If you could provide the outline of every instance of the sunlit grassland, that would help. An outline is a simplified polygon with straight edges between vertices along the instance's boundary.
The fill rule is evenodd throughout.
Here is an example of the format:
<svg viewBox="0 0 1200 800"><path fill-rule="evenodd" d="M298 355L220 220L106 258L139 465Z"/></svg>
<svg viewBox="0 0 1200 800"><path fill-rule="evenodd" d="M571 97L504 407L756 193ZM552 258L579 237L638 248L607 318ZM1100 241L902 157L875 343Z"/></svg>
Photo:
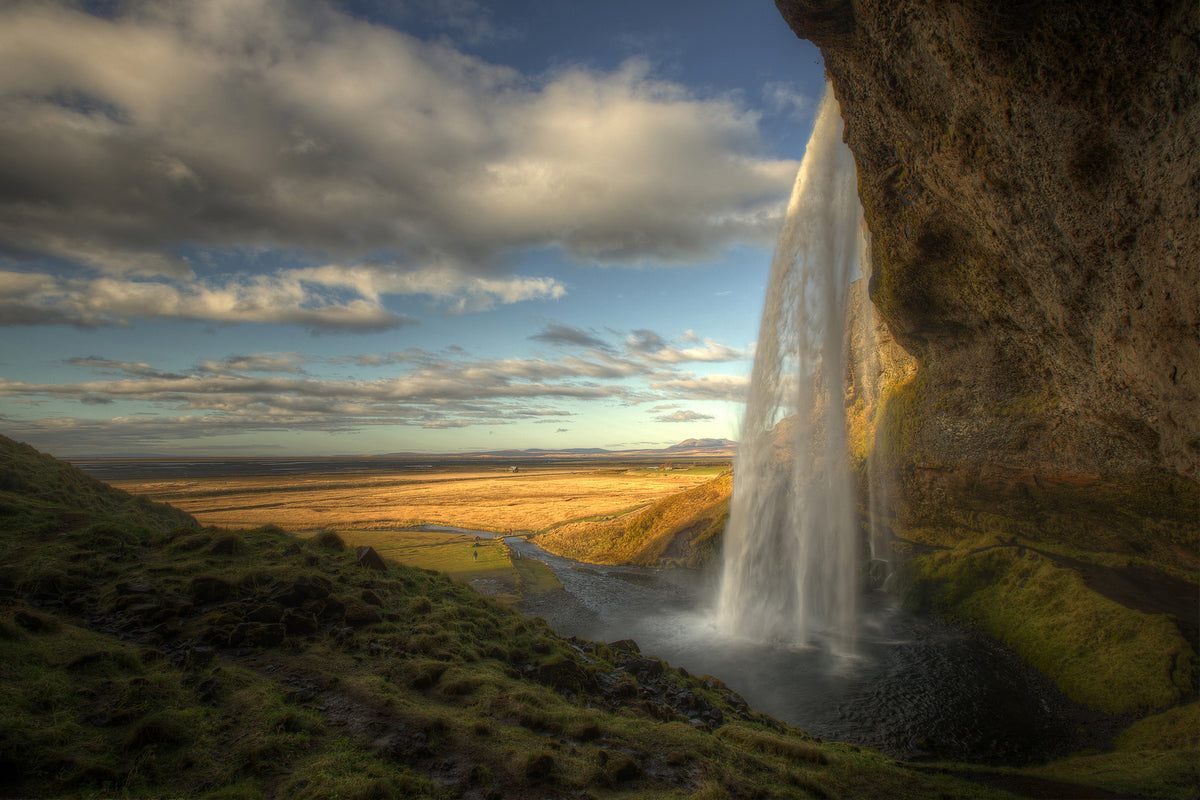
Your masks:
<svg viewBox="0 0 1200 800"><path fill-rule="evenodd" d="M438 524L477 530L533 532L570 520L612 516L647 505L710 480L720 467L661 469L587 466L524 467L518 474L500 468L431 470L418 473L367 473L355 475L315 472L298 475L261 477L200 477L177 480L122 480L112 484L127 491L169 503L195 516L202 524L233 527L253 527L272 523L290 531L331 530L362 530Z"/></svg>
<svg viewBox="0 0 1200 800"><path fill-rule="evenodd" d="M536 537L536 542L548 551L574 559L603 564L634 564L646 566L682 565L692 567L702 566L713 556L727 517L733 479L731 471L726 470L703 483L663 498L648 506L636 508L615 516L573 521L556 526Z"/></svg>
<svg viewBox="0 0 1200 800"><path fill-rule="evenodd" d="M339 534L351 546L371 546L385 558L410 566L436 571L503 602L512 603L527 595L563 588L547 564L527 559L514 559L510 550L500 539L477 538L459 533L438 531L402 530L398 531L344 531Z"/></svg>

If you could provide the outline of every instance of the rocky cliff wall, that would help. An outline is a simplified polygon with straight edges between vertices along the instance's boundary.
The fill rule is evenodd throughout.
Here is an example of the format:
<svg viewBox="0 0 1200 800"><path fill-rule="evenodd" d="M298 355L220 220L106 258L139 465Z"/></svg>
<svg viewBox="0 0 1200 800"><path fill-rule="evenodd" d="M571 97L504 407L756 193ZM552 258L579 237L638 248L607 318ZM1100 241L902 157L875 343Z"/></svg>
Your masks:
<svg viewBox="0 0 1200 800"><path fill-rule="evenodd" d="M792 30L820 46L846 122L845 137L858 162L860 194L873 240L872 300L896 340L918 360L919 371L891 409L904 507L911 518L969 486L1011 491L1163 474L1168 496L1181 486L1189 503L1200 475L1200 76L1200 6L1194 0L1132 3L1101 0L776 0Z"/></svg>

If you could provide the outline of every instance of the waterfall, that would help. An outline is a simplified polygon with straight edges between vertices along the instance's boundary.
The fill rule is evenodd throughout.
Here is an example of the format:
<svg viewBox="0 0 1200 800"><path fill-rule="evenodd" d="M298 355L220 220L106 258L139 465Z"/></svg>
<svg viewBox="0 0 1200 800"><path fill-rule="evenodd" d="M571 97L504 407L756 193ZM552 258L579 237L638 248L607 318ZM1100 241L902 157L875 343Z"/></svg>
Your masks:
<svg viewBox="0 0 1200 800"><path fill-rule="evenodd" d="M818 635L837 651L852 651L855 640L859 550L852 481L848 471L844 405L841 398L847 359L843 349L847 293L863 244L854 160L842 140L842 121L836 99L828 85L796 180L772 264L736 464L730 515L725 534L724 561L717 610L718 626L731 635L808 644Z"/></svg>

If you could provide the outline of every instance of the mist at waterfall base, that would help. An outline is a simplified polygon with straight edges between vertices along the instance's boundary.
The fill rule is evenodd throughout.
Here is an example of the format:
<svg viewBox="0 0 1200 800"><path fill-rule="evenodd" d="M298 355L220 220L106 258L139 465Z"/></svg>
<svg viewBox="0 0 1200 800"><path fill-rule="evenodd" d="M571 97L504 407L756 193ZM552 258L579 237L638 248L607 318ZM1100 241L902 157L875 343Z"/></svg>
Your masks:
<svg viewBox="0 0 1200 800"><path fill-rule="evenodd" d="M1078 731L1097 718L1062 695L1051 682L991 641L904 613L881 592L865 592L859 575L878 538L861 534L856 523L854 488L847 462L846 423L841 394L847 356L843 351L848 287L866 260L853 157L842 141L842 123L836 100L827 89L794 189L772 266L737 461L730 516L724 536L722 569L716 574L587 565L556 557L521 539L507 540L518 554L549 563L564 585L564 592L528 601L524 610L545 617L558 631L604 641L633 638L644 651L698 675L716 675L757 709L825 738L875 747L895 756L1020 764L1070 752L1086 744Z"/></svg>
<svg viewBox="0 0 1200 800"><path fill-rule="evenodd" d="M697 676L714 675L746 699L751 707L824 739L873 747L897 758L946 760L1022 765L1100 745L1080 730L1102 733L1101 717L1065 697L1048 679L990 640L903 612L881 592L868 593L859 606L857 652L851 659L817 643L804 646L728 635L718 627L712 608L717 576L684 569L666 570L585 564L550 554L532 542L513 537L505 539L516 555L546 562L562 582L564 590L526 598L520 610L545 619L557 632L597 641L635 640L644 654L658 657Z"/></svg>

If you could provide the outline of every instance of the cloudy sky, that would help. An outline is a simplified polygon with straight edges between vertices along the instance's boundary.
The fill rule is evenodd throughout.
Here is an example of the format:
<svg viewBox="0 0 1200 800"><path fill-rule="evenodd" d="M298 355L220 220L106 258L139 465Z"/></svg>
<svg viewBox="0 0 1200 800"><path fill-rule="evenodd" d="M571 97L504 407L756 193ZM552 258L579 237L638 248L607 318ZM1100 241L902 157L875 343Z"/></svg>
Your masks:
<svg viewBox="0 0 1200 800"><path fill-rule="evenodd" d="M343 0L0 2L0 432L58 455L133 453L291 455L526 448L663 446L691 437L736 437L773 244L823 87L819 53L788 30L770 0Z"/></svg>

